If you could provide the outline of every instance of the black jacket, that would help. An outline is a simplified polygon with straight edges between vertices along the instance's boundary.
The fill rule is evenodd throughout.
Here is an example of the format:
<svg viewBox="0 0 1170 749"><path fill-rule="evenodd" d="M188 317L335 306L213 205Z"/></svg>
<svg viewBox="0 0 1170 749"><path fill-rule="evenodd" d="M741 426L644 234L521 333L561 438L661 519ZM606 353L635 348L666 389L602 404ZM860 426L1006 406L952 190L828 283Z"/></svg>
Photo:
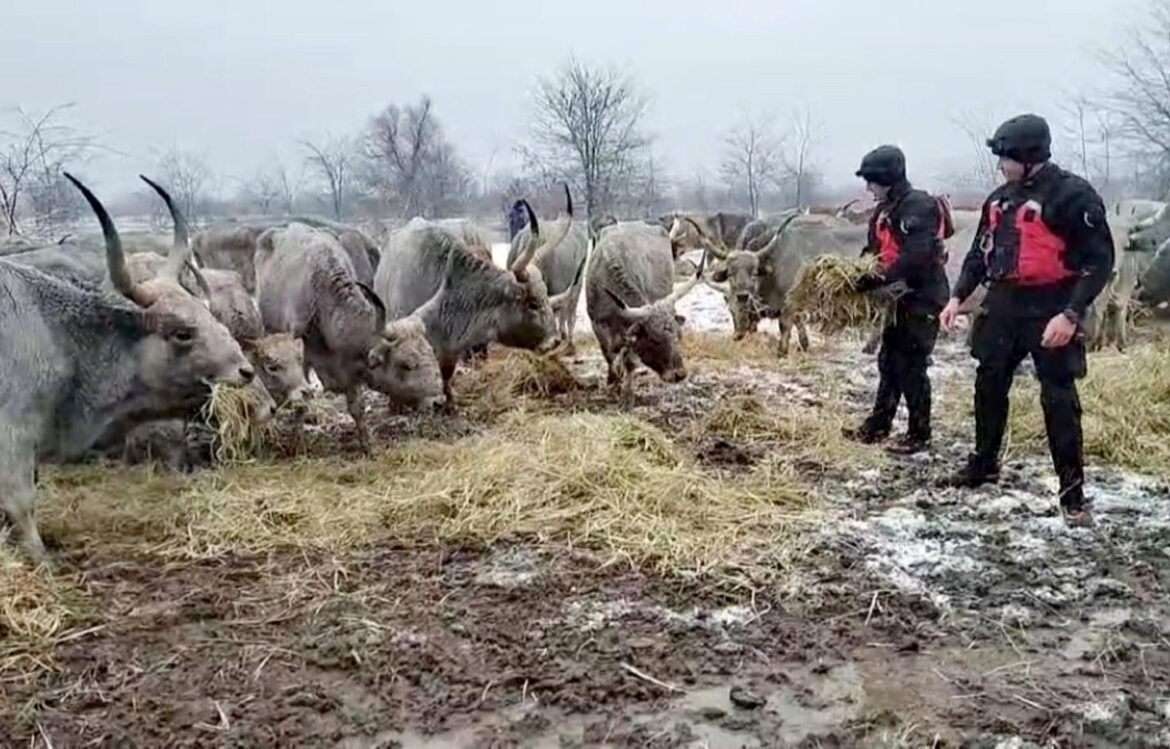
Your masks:
<svg viewBox="0 0 1170 749"><path fill-rule="evenodd" d="M1049 163L1029 179L1019 183L1007 183L993 191L983 205L980 223L953 293L955 298L966 299L982 282L989 281L988 309L1005 304L1017 313L1055 315L1067 309L1080 319L1109 281L1114 262L1113 243L1103 202L1094 189L1083 179ZM1010 240L1016 208L1033 199L1043 206L1041 217L1045 225L1065 242L1064 265L1077 275L1069 281L1048 286L1021 287L1005 276L1013 271L1014 254L1000 249L1000 244ZM991 267L983 250L984 235L989 227L989 206L1006 201L1006 208L995 236Z"/></svg>
<svg viewBox="0 0 1170 749"><path fill-rule="evenodd" d="M945 305L948 294L948 284L943 263L944 248L937 235L941 218L936 200L925 191L913 189L908 181L904 180L892 187L886 199L875 208L870 220L867 246L863 254L876 253L880 247L877 232L878 220L883 213L887 213L891 231L900 243L900 255L893 266L882 271L883 281L888 284L902 280L911 291L900 301L911 308L937 312Z"/></svg>

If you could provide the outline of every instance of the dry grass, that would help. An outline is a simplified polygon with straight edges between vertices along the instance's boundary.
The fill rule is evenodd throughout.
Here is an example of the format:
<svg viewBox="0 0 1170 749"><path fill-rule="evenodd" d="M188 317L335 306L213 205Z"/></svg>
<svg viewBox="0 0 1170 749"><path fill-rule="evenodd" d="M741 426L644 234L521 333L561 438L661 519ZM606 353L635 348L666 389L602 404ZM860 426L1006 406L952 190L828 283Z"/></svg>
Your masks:
<svg viewBox="0 0 1170 749"><path fill-rule="evenodd" d="M230 466L190 478L158 474L147 469L69 468L50 473L41 518L45 533L70 546L84 545L188 557L302 546L341 549L388 540L406 543L431 541L475 545L516 538L594 549L614 561L624 561L669 573L746 572L759 576L773 574L787 554L789 522L806 506L810 493L784 470L766 468L741 479L721 481L684 458L662 432L632 417L595 415L538 416L522 413L507 417L490 433L449 443L418 441L404 444L372 460L349 461L326 459Z"/></svg>
<svg viewBox="0 0 1170 749"><path fill-rule="evenodd" d="M1158 477L1170 479L1170 353L1151 347L1144 347L1125 354L1099 354L1090 358L1088 376L1079 383L1086 456ZM1047 451L1038 384L1030 377L1026 383L1021 377L1013 393L1008 435L1014 450Z"/></svg>
<svg viewBox="0 0 1170 749"><path fill-rule="evenodd" d="M835 468L857 469L875 464L882 459L879 452L845 439L841 430L854 418L842 411L831 407L780 407L754 395L740 395L716 401L692 427L692 437L696 439L715 437L741 444L765 447L784 462Z"/></svg>
<svg viewBox="0 0 1170 749"><path fill-rule="evenodd" d="M473 416L495 416L519 407L519 401L533 399L544 401L552 397L580 390L582 386L559 357L537 355L527 351L507 350L494 355L460 380L458 395L459 400Z"/></svg>
<svg viewBox="0 0 1170 749"><path fill-rule="evenodd" d="M22 558L0 546L0 675L26 676L51 664L53 647L66 630L82 622L86 617L80 598L68 583L53 578L52 574L43 569L34 569Z"/></svg>
<svg viewBox="0 0 1170 749"><path fill-rule="evenodd" d="M809 322L828 334L833 334L849 328L872 327L878 323L886 307L874 300L871 295L857 293L853 287L856 280L876 268L876 260L871 256L855 258L824 254L804 266L789 296L794 309L805 314Z"/></svg>

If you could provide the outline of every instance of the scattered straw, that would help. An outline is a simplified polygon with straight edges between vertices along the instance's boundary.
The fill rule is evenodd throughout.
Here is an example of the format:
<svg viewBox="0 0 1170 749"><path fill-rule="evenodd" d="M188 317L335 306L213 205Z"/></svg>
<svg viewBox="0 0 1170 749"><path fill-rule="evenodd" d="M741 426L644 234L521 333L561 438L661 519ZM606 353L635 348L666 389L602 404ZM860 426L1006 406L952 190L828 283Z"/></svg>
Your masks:
<svg viewBox="0 0 1170 749"><path fill-rule="evenodd" d="M2 546L6 542L0 538L0 673L5 675L37 670L46 666L51 659L52 648L57 637L66 629L80 622L85 617L70 587L54 581L52 574L43 569L35 569L24 559Z"/></svg>
<svg viewBox="0 0 1170 749"><path fill-rule="evenodd" d="M844 438L841 429L850 422L850 416L833 408L778 406L754 395L741 395L717 400L703 416L692 425L692 438L699 439L715 437L741 444L762 446L777 455L781 461L801 463L804 467L813 464L825 467L855 469L868 466L880 459L876 452Z"/></svg>
<svg viewBox="0 0 1170 749"><path fill-rule="evenodd" d="M876 268L876 261L872 256L853 258L834 255L824 255L805 264L789 296L794 309L805 314L810 323L817 326L828 335L850 328L871 327L879 322L886 306L874 300L871 295L857 293L853 287L855 280Z"/></svg>
<svg viewBox="0 0 1170 749"><path fill-rule="evenodd" d="M148 547L156 553L194 557L294 546L345 548L389 539L405 543L431 540L474 545L518 538L592 548L611 558L668 572L747 571L759 576L773 575L791 550L789 523L807 504L809 492L792 476L780 470L759 471L739 479L719 480L679 454L664 433L632 417L585 414L544 416L508 415L493 432L449 443L408 442L372 460L346 461L337 458L237 465L187 478L156 474L142 468L105 470L96 482L93 467L60 469L47 480L41 527L67 545ZM79 471L91 472L80 480L69 481Z"/></svg>
<svg viewBox="0 0 1170 749"><path fill-rule="evenodd" d="M459 382L458 397L461 403L469 403L478 414L498 414L515 408L517 398L528 397L542 400L579 390L582 386L559 358L518 350L506 350L494 354Z"/></svg>
<svg viewBox="0 0 1170 749"><path fill-rule="evenodd" d="M271 428L268 409L257 389L253 387L234 387L217 385L212 388L211 398L204 407L202 415L205 422L214 434L212 446L214 458L221 463L240 462L254 457L265 442Z"/></svg>
<svg viewBox="0 0 1170 749"><path fill-rule="evenodd" d="M1153 347L1142 347L1127 354L1103 353L1090 357L1088 376L1079 383L1085 451L1087 456L1159 477L1170 478L1170 386L1170 353ZM1019 378L1013 393L1009 424L1011 446L1042 452L1047 450L1038 386L1032 378Z"/></svg>

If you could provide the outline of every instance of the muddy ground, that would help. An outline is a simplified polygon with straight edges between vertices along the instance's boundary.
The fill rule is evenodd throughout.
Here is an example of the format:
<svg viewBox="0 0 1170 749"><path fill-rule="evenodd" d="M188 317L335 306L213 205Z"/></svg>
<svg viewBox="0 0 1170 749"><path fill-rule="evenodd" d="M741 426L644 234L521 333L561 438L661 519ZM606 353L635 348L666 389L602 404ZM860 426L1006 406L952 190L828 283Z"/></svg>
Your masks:
<svg viewBox="0 0 1170 749"><path fill-rule="evenodd" d="M810 460L798 468L816 490L818 504L803 525L803 552L768 585L737 585L702 577L664 576L601 564L589 551L522 542L483 548L450 548L431 543L330 554L298 550L186 561L57 549L59 563L101 607L57 645L53 667L31 680L0 674L0 746L462 747L467 746L1170 746L1170 505L1163 482L1106 466L1092 468L1097 527L1069 530L1056 512L1050 469L1043 454L1016 450L1002 486L971 492L938 489L933 482L960 462L971 439L963 408L951 406L939 415L933 453L907 460L881 459L863 472ZM876 364L854 343L820 353L816 374L696 366L690 381L674 388L640 376L634 413L675 434L718 400L747 393L774 407L833 398L861 417L871 396ZM599 388L602 369L596 352L585 351L572 365L584 388L554 397L553 405L571 410L614 410L614 399ZM932 373L939 399L970 392L971 362L957 340L947 340L936 353ZM707 439L686 444L710 471L732 473L763 459L758 445ZM401 419L376 430L379 441L403 438ZM451 431L462 434L481 427L465 415ZM433 421L412 428L443 438ZM831 395L819 391L826 379L837 384Z"/></svg>

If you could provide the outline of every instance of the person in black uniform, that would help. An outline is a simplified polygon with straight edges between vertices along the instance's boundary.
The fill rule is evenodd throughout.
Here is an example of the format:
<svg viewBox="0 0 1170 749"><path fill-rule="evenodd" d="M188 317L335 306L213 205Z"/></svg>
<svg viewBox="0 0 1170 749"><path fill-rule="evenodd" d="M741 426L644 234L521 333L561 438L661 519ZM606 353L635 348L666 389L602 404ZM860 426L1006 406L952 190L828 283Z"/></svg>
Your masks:
<svg viewBox="0 0 1170 749"><path fill-rule="evenodd" d="M867 247L863 252L878 255L879 270L860 279L855 286L858 292L877 292L896 301L893 312L883 330L878 362L880 379L872 413L860 427L846 430L846 436L869 444L888 438L901 397L905 397L909 414L908 432L889 448L892 453L911 454L928 449L931 438L931 387L927 372L928 359L935 345L939 327L939 313L947 299L948 286L944 266L944 249L941 239L945 219L937 201L927 193L913 188L906 177L905 156L898 147L885 145L866 154L856 175L866 180L867 188L878 202L870 221Z"/></svg>
<svg viewBox="0 0 1170 749"><path fill-rule="evenodd" d="M982 282L990 282L983 311L972 332L972 354L978 361L975 391L976 447L965 466L945 483L971 488L998 480L1000 451L1008 415L1010 390L1017 365L1030 354L1041 386L1041 398L1049 446L1060 485L1060 506L1070 524L1090 523L1084 488L1081 412L1075 381L1087 373L1085 346L1081 323L1087 309L1109 281L1114 261L1112 240L1102 199L1086 181L1050 163L1051 131L1043 118L1028 113L1002 123L988 143L1007 182L992 193L984 204L978 230L950 299L940 318L944 328L953 329L961 302Z"/></svg>

